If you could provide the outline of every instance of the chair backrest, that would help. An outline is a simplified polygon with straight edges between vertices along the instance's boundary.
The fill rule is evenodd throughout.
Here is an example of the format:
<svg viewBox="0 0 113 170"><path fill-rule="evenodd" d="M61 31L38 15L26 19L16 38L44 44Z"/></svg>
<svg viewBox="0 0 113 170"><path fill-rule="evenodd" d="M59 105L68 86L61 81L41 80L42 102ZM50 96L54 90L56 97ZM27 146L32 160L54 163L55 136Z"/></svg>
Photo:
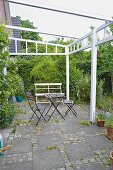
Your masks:
<svg viewBox="0 0 113 170"><path fill-rule="evenodd" d="M35 104L36 106L36 97L28 95L26 95L30 108L33 109L32 105Z"/></svg>

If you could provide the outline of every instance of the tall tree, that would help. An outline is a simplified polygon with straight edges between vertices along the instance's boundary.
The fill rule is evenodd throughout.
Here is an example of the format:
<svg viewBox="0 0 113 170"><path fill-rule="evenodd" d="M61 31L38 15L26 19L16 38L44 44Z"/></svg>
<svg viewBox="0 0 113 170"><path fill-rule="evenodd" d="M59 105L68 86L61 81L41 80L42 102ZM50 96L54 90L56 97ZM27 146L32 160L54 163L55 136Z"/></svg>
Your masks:
<svg viewBox="0 0 113 170"><path fill-rule="evenodd" d="M42 38L43 37L40 37L38 33L32 32L28 32L22 31L21 34L23 39L27 39L36 40L40 40L41 42ZM21 26L27 28L38 29L32 24L34 23L28 20L21 20Z"/></svg>

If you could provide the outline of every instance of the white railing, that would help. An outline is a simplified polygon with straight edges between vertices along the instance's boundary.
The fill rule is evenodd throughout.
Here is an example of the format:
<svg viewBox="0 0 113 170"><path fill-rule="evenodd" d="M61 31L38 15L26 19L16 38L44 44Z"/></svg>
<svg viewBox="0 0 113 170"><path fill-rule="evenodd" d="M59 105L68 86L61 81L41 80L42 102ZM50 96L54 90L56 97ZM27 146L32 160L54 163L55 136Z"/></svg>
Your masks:
<svg viewBox="0 0 113 170"><path fill-rule="evenodd" d="M23 39L10 37L8 38L12 41L14 41L15 46L14 51L16 52L10 52L10 55L66 55L65 52L65 48L66 46L64 45L51 43L38 41ZM22 43L20 44L24 43L24 47L25 45L24 49L19 49L18 51L18 42ZM40 52L40 48L42 48L39 46L42 46L43 50L44 51ZM53 48L52 49L53 52L49 52L49 48ZM33 47L33 50L32 47L30 45L31 43ZM22 45L21 46L22 48Z"/></svg>
<svg viewBox="0 0 113 170"><path fill-rule="evenodd" d="M42 98L44 99L45 98L45 94L55 94L60 93L61 95L62 91L62 87L61 89L62 83L37 83L33 84L35 85L35 91L36 101L40 103L47 103L47 101L39 99Z"/></svg>
<svg viewBox="0 0 113 170"><path fill-rule="evenodd" d="M69 50L69 54L71 54L87 49L92 47L92 30L91 32L87 34L81 38L75 41L68 45ZM108 41L109 41L113 40L113 36L110 32L110 30L108 30L110 25L113 25L113 22L108 22L110 23L106 23L102 25L96 29L96 38L97 36L96 40L97 38L96 43L96 45L99 45ZM102 34L103 31L103 36ZM99 35L100 33L100 37Z"/></svg>

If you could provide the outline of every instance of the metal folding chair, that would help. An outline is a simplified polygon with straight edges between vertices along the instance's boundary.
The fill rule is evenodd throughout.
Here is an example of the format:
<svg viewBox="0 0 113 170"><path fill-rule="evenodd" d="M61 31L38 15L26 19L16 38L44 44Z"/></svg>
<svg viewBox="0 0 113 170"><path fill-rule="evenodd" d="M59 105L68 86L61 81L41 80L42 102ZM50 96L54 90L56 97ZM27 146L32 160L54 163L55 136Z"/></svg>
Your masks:
<svg viewBox="0 0 113 170"><path fill-rule="evenodd" d="M30 119L29 122L31 121L35 114L35 116L36 116L38 120L36 126L37 126L41 118L42 117L47 123L47 121L44 116L44 114L43 116L45 109L48 107L42 107L42 105L36 103L36 97L27 95L26 96L30 107L33 112L33 114ZM37 112L41 115L39 116L38 114L37 116Z"/></svg>
<svg viewBox="0 0 113 170"><path fill-rule="evenodd" d="M65 113L65 114L64 118L68 113L70 110L77 118L77 113L74 108L74 104L73 101L68 100L70 101L65 100L64 104L66 104L68 108Z"/></svg>

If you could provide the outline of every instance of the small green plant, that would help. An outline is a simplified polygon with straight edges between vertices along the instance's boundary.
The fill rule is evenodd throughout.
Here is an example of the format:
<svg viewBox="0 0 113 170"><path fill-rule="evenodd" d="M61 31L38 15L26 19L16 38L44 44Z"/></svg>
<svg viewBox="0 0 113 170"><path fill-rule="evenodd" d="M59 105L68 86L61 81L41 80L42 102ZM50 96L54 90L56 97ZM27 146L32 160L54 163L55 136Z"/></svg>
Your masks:
<svg viewBox="0 0 113 170"><path fill-rule="evenodd" d="M16 125L15 123L12 129L12 133L15 134L16 132Z"/></svg>
<svg viewBox="0 0 113 170"><path fill-rule="evenodd" d="M57 146L53 145L55 146L46 147L46 150L53 151L51 150L56 150L57 148Z"/></svg>
<svg viewBox="0 0 113 170"><path fill-rule="evenodd" d="M82 120L78 123L80 123L80 125L86 126L90 126L90 122L86 120Z"/></svg>
<svg viewBox="0 0 113 170"><path fill-rule="evenodd" d="M16 114L16 109L13 107L15 106L10 103L7 102L3 104L0 108L0 127L3 128L4 128L10 125L13 120L13 119Z"/></svg>
<svg viewBox="0 0 113 170"><path fill-rule="evenodd" d="M105 116L104 113L98 113L96 117L97 120L100 121L104 121L105 120Z"/></svg>
<svg viewBox="0 0 113 170"><path fill-rule="evenodd" d="M105 122L105 126L108 128L113 128L113 115L109 116L111 117L106 118Z"/></svg>

